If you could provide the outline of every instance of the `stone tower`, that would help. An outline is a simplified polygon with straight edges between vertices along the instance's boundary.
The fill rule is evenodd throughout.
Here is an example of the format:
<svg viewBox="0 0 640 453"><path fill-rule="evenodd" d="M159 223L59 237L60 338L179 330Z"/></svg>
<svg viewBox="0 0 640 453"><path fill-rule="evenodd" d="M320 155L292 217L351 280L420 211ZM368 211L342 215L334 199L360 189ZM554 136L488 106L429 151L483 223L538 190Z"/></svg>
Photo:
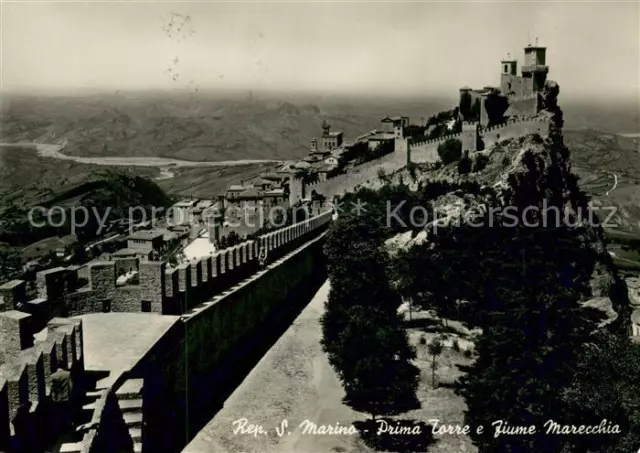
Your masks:
<svg viewBox="0 0 640 453"><path fill-rule="evenodd" d="M549 68L546 64L546 47L541 47L537 45L537 38L535 46L530 45L525 48L525 57L524 64L522 68L522 76L524 79L526 94L533 94L542 90L546 81Z"/></svg>
<svg viewBox="0 0 640 453"><path fill-rule="evenodd" d="M289 180L289 206L293 206L305 197L304 190L304 183L303 179L295 175L290 175Z"/></svg>
<svg viewBox="0 0 640 453"><path fill-rule="evenodd" d="M325 120L324 119L322 124L323 134L323 138L331 136L330 135L330 131L331 127L329 123Z"/></svg>
<svg viewBox="0 0 640 453"><path fill-rule="evenodd" d="M478 139L479 135L478 130L478 123L474 122L468 122L464 121L462 125L462 130L460 138L462 145L462 151L474 152L478 150Z"/></svg>
<svg viewBox="0 0 640 453"><path fill-rule="evenodd" d="M316 138L315 137L311 139L310 144L310 152L317 152L318 148L317 143L318 143Z"/></svg>
<svg viewBox="0 0 640 453"><path fill-rule="evenodd" d="M509 55L507 59L501 60L501 90L505 95L509 95L514 92L517 94L518 89L514 83L518 79L517 70L517 60L511 59Z"/></svg>

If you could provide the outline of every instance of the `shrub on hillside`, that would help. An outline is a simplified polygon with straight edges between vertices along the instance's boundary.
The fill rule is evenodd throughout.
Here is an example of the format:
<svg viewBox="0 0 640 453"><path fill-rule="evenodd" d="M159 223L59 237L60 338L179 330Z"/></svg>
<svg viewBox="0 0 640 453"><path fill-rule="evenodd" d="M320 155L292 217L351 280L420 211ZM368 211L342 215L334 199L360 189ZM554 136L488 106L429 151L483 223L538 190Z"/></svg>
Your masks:
<svg viewBox="0 0 640 453"><path fill-rule="evenodd" d="M473 172L478 172L483 170L487 165L489 161L489 157L483 154L477 154L475 157L473 168Z"/></svg>
<svg viewBox="0 0 640 453"><path fill-rule="evenodd" d="M464 155L459 161L457 166L459 174L463 175L466 174L470 173L472 168L472 162L468 154L468 151L465 151Z"/></svg>
<svg viewBox="0 0 640 453"><path fill-rule="evenodd" d="M459 160L462 156L462 144L460 140L454 138L450 138L439 145L437 149L438 154L440 158L445 165Z"/></svg>

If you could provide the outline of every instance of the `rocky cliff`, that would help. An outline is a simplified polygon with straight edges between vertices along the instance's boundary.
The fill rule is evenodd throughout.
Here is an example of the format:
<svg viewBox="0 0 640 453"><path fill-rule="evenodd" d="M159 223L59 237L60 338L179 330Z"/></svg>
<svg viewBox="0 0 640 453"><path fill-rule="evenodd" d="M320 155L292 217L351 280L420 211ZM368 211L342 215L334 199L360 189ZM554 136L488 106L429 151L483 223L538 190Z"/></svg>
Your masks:
<svg viewBox="0 0 640 453"><path fill-rule="evenodd" d="M602 225L607 214L591 206L588 198L578 185L578 178L572 173L569 149L565 146L562 133L562 113L553 99L558 87L549 87L545 102L552 110L553 119L547 138L534 134L500 142L487 150L468 156L469 162L463 165L459 161L437 169L415 167L403 170L391 176L394 184L406 184L414 191L427 191L435 183L441 182L452 187L450 191L431 200L433 217L421 231L411 230L387 240L388 249L393 252L432 242L437 235L461 226L476 226L479 219L492 222L496 227L511 227L520 222L527 226L543 226L555 225L569 227L579 248L588 251L583 262L576 265L585 268L587 284L582 296L582 304L602 311L606 316L602 324L624 331L628 330L630 313L628 295L624 280L620 278L606 249ZM482 266L482 256L478 256L477 266Z"/></svg>

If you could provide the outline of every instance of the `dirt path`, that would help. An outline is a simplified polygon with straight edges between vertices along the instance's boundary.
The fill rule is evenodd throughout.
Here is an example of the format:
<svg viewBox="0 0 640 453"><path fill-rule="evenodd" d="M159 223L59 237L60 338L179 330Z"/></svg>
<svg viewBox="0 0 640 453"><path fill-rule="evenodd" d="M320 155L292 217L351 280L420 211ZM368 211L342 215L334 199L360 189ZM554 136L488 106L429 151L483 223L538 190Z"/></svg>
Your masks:
<svg viewBox="0 0 640 453"><path fill-rule="evenodd" d="M614 178L614 184L612 188L608 191L606 192L605 196L607 196L617 188L618 184L618 175L614 173L612 173L612 174Z"/></svg>
<svg viewBox="0 0 640 453"><path fill-rule="evenodd" d="M364 444L357 433L321 434L304 430L306 421L319 427L346 428L369 417L365 414L357 413L342 403L343 390L320 345L321 333L320 320L329 291L329 282L325 283L287 331L259 362L218 413L196 436L183 452L192 453L369 453L374 451ZM431 384L430 358L424 344L420 344L420 336L429 341L436 335L412 327L408 331L411 343L417 347L418 356L415 362L421 370L421 381L417 395L422 407L405 414L401 418L426 422L435 418L446 424L463 425L464 401L455 394L450 384L460 376L459 364L467 365L472 361L459 352L453 351L448 340L437 370L437 381L444 384L435 390ZM442 435L427 450L432 453L473 453L478 451L466 436ZM246 418L245 432L233 430ZM460 338L461 345L469 343ZM253 432L248 432L251 423Z"/></svg>
<svg viewBox="0 0 640 453"><path fill-rule="evenodd" d="M324 453L333 451L352 452L368 451L360 446L356 435L319 435L305 434L300 424L307 420L317 424L349 426L355 420L362 419L362 416L341 403L343 391L338 379L328 362L319 342L322 333L319 322L330 285L326 282L288 330L260 361L241 385L227 401L224 407L209 424L205 426L184 451L188 453L274 452L283 453L293 452ZM266 434L234 434L234 421L247 418L249 424L261 426ZM279 437L276 428L281 429L285 420L287 424Z"/></svg>

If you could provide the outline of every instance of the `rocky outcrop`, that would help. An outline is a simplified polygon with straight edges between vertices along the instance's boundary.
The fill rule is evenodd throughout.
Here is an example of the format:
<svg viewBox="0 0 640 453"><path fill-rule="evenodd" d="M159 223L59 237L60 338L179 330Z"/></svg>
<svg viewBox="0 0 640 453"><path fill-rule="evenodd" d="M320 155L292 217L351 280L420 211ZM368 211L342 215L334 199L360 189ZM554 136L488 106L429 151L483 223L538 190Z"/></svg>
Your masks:
<svg viewBox="0 0 640 453"><path fill-rule="evenodd" d="M524 208L537 207L539 213L558 213L565 224L576 228L577 238L583 246L594 252L596 262L590 280L591 294L586 294L582 303L603 313L606 318L601 325L610 325L619 319L619 326L624 329L630 314L626 286L617 274L610 257L606 251L604 233L597 223L598 219L590 209L588 201L577 184L577 177L572 173L569 158L569 151L564 145L561 129L561 112L555 101L559 90L555 82L548 82L542 95L550 111L544 113L552 116L554 132L546 140L535 134L504 142L486 154L490 161L485 170L465 175L459 175L456 182L475 181L483 189L474 194L465 193L461 190L455 190L432 201L435 217L416 237L406 232L386 241L391 254L402 248L409 249L417 243L424 243L441 229L458 225L468 225L480 215L489 212L496 212L494 220L500 222L507 208L516 208L517 213L524 215ZM441 169L419 175L413 185L420 187L420 179L432 182L441 178L450 183L456 170L454 164ZM630 292L631 297L639 302Z"/></svg>

